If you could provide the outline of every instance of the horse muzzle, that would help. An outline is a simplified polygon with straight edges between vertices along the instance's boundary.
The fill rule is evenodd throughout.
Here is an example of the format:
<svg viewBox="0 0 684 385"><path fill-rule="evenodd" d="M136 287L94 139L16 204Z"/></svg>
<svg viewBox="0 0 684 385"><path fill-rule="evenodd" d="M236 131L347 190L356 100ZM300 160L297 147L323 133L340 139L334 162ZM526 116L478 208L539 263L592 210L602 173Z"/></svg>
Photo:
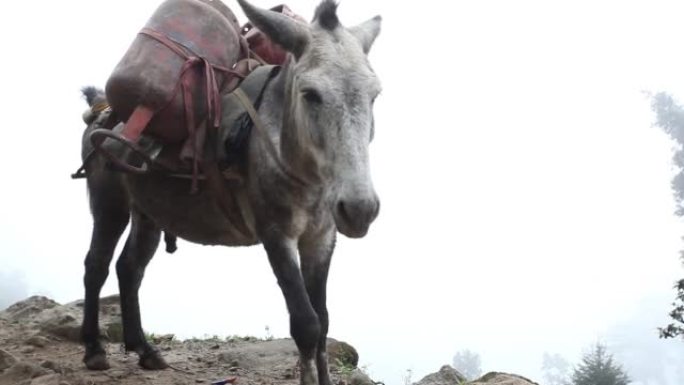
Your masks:
<svg viewBox="0 0 684 385"><path fill-rule="evenodd" d="M373 197L363 198L339 199L336 203L333 212L334 221L339 232L348 237L353 238L360 238L366 235L371 224L376 218L379 212L380 204L378 197L373 194Z"/></svg>

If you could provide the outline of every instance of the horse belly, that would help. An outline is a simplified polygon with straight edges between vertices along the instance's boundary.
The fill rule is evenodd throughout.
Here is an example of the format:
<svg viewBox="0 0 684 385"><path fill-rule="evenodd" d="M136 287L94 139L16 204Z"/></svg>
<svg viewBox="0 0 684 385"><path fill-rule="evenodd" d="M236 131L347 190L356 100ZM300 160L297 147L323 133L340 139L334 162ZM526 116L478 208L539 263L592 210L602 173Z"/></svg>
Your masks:
<svg viewBox="0 0 684 385"><path fill-rule="evenodd" d="M229 221L206 189L200 180L200 191L196 194L190 194L191 181L147 175L140 176L132 175L127 178L128 190L134 207L152 219L160 228L188 241L195 243L208 245L243 246L258 244L258 239L252 234L246 236L240 233Z"/></svg>

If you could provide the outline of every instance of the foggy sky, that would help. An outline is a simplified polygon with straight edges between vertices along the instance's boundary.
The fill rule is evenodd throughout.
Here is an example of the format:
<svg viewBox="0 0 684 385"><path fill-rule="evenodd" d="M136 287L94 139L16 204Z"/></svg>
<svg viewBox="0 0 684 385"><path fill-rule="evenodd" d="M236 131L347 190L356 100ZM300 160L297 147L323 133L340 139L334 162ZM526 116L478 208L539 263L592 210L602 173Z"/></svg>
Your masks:
<svg viewBox="0 0 684 385"><path fill-rule="evenodd" d="M375 105L376 135L370 151L374 181L383 208L366 239L341 239L334 258L329 282L330 336L353 343L374 379L397 385L408 368L413 370L415 380L447 363L458 350L469 349L482 355L482 369L515 372L540 381L542 352L556 352L575 363L585 347L615 331L615 327L653 298L673 296L672 283L683 274L678 255L684 228L675 216L671 191L671 142L652 124L654 119L643 91L667 91L684 101L681 1L620 2L616 1L426 1L415 3L345 0L338 9L343 23L353 25L381 13L384 28L369 57L385 89ZM0 61L0 71L6 76L0 89L5 145L0 153L3 180L0 204L0 278L17 273L26 284L26 294L45 294L63 303L82 297L83 261L90 237L90 222L84 182L68 179L79 164L83 103L78 90L85 85L101 86L158 1L148 0L44 2L0 2L0 28L6 60ZM147 270L140 296L144 329L183 337L240 334L264 336L266 325L276 337L288 336L288 319L282 297L262 249L203 247L180 242L176 255L159 252ZM650 329L625 327L624 342L650 340ZM286 2L309 19L317 2L300 0ZM117 292L113 268L102 295ZM660 300L649 312L666 314L670 306ZM225 2L243 19L234 0ZM254 1L265 8L277 4Z"/></svg>

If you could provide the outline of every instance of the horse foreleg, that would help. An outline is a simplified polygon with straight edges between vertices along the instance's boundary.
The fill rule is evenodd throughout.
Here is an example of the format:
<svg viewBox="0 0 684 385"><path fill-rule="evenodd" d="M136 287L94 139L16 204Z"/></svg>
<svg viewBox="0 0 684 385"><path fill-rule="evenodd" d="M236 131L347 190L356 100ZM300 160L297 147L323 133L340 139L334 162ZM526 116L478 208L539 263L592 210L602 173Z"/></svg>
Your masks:
<svg viewBox="0 0 684 385"><path fill-rule="evenodd" d="M313 308L309 299L302 275L297 262L297 254L295 242L284 237L276 237L262 241L268 255L269 261L285 298L290 317L290 332L298 348L300 356L301 385L319 385L315 361L316 351L321 331L321 326L317 315Z"/></svg>
<svg viewBox="0 0 684 385"><path fill-rule="evenodd" d="M129 208L122 186L99 176L89 177L88 184L91 210L94 220L90 246L85 261L85 269L84 282L85 290L84 313L81 331L81 335L85 348L85 353L83 361L88 369L95 370L104 370L109 368L105 351L100 341L99 324L99 297L101 289L109 273L109 267L116 245L129 221ZM93 170L89 170L92 176Z"/></svg>
<svg viewBox="0 0 684 385"><path fill-rule="evenodd" d="M157 349L147 342L142 328L139 305L138 293L144 274L145 268L153 256L159 244L161 236L161 230L148 218L138 212L133 211L130 233L123 251L116 264L120 293L125 347L127 351L135 351L139 356L139 365L146 369L163 369L168 366Z"/></svg>
<svg viewBox="0 0 684 385"><path fill-rule="evenodd" d="M317 346L316 361L319 383L319 385L331 385L328 365L327 346L327 336L329 323L328 312L326 302L326 295L327 281L330 264L335 244L336 232L333 227L332 230L320 236L310 239L305 239L301 241L299 247L301 259L301 268L303 277L310 300L313 307L318 316L321 328Z"/></svg>

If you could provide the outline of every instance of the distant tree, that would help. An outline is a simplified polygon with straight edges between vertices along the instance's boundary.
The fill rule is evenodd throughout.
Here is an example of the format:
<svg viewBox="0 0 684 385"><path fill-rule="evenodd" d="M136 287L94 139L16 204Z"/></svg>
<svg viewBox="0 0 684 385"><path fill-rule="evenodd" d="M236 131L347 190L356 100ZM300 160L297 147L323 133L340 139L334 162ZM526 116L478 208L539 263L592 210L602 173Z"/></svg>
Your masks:
<svg viewBox="0 0 684 385"><path fill-rule="evenodd" d="M660 334L662 338L671 338L679 336L684 337L684 279L680 279L675 286L677 293L676 299L673 304L674 308L668 313L674 322L661 329L660 327Z"/></svg>
<svg viewBox="0 0 684 385"><path fill-rule="evenodd" d="M674 165L678 168L676 174L673 178L671 185L677 205L676 215L684 216L684 108L675 101L670 95L661 92L652 96L651 106L656 115L656 125L665 131L677 144L673 158ZM669 314L674 322L660 329L660 334L662 338L671 338L679 336L684 337L684 279L680 279L674 286L677 293L675 301L673 303L673 309ZM679 255L684 263L684 251Z"/></svg>
<svg viewBox="0 0 684 385"><path fill-rule="evenodd" d="M573 370L571 385L628 385L630 380L626 373L618 363L614 362L612 355L610 355L604 345L597 343L590 352L584 355L580 364Z"/></svg>
<svg viewBox="0 0 684 385"><path fill-rule="evenodd" d="M569 382L571 364L559 354L550 354L545 352L543 355L542 366L544 381L545 385L569 385L570 381Z"/></svg>
<svg viewBox="0 0 684 385"><path fill-rule="evenodd" d="M469 380L473 380L480 377L482 373L481 366L481 360L479 354L473 352L469 350L465 349L458 352L456 354L453 358L453 367Z"/></svg>

